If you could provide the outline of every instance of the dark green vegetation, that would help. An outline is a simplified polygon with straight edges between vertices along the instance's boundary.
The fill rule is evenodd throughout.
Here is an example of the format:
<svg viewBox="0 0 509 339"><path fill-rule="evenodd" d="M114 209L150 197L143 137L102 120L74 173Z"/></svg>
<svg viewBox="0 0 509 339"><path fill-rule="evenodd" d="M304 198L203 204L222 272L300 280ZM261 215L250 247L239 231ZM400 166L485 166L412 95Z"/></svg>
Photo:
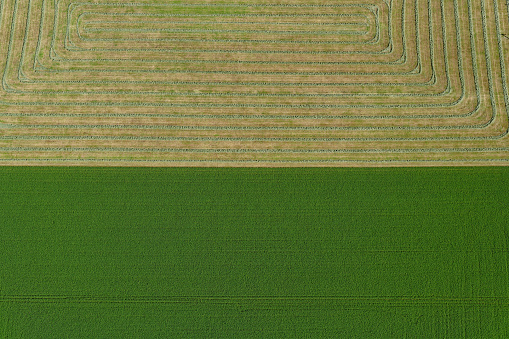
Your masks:
<svg viewBox="0 0 509 339"><path fill-rule="evenodd" d="M50 0L0 0L0 165L172 166L288 166L396 166L509 165L509 40L503 37L509 33L507 0L255 0L243 1L180 0L98 1Z"/></svg>
<svg viewBox="0 0 509 339"><path fill-rule="evenodd" d="M100 338L151 337L237 337L476 338L509 338L507 207L509 199L509 169L503 168L297 169L11 168L0 168L0 337L49 338L86 337Z"/></svg>

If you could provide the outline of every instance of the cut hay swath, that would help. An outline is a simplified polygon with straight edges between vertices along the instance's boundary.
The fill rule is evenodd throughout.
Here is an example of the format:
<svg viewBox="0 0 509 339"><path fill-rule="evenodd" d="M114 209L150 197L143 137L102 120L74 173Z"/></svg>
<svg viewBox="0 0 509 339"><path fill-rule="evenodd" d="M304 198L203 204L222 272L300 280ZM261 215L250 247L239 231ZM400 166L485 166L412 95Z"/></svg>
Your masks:
<svg viewBox="0 0 509 339"><path fill-rule="evenodd" d="M149 1L127 2L51 0L0 0L0 69L2 80L0 92L0 164L23 165L45 164L60 165L199 166L367 166L507 164L509 159L507 74L509 21L507 2L500 0L412 0L282 1L217 2L202 1Z"/></svg>

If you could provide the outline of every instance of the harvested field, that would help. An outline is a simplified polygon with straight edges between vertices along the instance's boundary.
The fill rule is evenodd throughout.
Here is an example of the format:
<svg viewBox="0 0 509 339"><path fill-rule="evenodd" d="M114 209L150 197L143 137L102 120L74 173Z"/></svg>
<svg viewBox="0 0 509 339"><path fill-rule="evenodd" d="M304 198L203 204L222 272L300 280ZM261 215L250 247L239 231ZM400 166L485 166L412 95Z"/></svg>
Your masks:
<svg viewBox="0 0 509 339"><path fill-rule="evenodd" d="M285 1L213 2L204 0L116 2L53 0L0 0L0 67L3 82L0 91L0 165L231 166L333 166L504 165L509 163L509 99L507 70L509 58L509 8L504 0L407 0Z"/></svg>

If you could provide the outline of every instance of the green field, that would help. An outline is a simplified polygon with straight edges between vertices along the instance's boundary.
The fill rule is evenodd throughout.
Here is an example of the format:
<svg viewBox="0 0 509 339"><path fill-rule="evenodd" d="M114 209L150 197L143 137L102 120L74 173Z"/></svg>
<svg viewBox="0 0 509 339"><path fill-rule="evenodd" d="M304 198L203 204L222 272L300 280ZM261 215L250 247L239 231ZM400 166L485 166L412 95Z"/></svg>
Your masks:
<svg viewBox="0 0 509 339"><path fill-rule="evenodd" d="M502 168L301 169L77 168L46 168L0 167L0 338L231 337L466 338L509 338L509 323L507 211L509 170Z"/></svg>

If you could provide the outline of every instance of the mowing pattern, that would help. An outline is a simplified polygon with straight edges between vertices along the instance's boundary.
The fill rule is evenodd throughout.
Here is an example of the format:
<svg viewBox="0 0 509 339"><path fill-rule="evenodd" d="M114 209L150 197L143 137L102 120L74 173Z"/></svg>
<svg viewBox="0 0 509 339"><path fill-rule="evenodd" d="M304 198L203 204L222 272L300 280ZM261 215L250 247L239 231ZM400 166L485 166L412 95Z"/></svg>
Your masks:
<svg viewBox="0 0 509 339"><path fill-rule="evenodd" d="M509 38L508 4L502 0L407 0L287 1L211 2L205 0L124 2L53 0L0 0L0 65L2 80L0 99L0 164L192 165L301 166L440 164L505 164L509 160L507 68Z"/></svg>

